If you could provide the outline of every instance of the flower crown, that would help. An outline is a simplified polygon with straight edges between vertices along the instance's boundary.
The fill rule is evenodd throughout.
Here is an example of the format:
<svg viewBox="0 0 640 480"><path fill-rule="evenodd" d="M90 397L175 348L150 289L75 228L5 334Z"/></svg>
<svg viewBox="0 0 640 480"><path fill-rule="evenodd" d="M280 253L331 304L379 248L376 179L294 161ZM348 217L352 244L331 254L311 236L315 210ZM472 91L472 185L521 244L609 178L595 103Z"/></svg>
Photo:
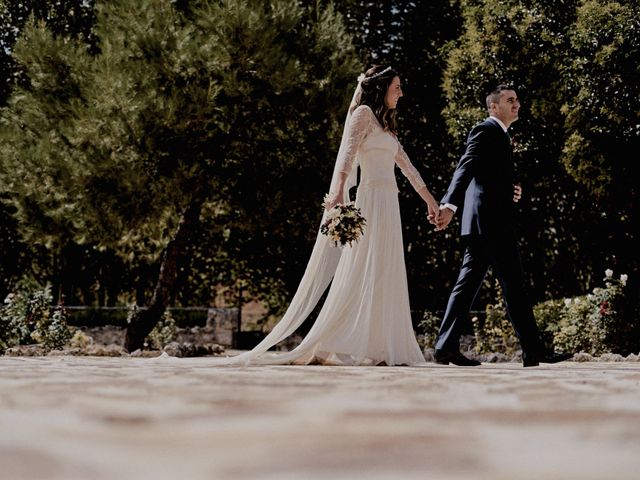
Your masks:
<svg viewBox="0 0 640 480"><path fill-rule="evenodd" d="M369 76L365 76L365 74L363 73L359 75L357 79L359 83L361 83L365 80L371 80L379 77L392 70L390 66L379 72L373 74Z"/></svg>

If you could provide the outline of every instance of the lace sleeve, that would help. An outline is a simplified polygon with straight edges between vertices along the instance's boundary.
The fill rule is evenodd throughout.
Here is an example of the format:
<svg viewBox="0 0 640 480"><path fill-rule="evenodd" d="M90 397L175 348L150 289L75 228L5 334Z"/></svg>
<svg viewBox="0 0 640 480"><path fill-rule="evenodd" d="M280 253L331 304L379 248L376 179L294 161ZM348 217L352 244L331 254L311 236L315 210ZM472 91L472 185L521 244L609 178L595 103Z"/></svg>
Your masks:
<svg viewBox="0 0 640 480"><path fill-rule="evenodd" d="M351 171L356 155L358 149L364 139L371 131L373 124L373 113L369 107L360 105L352 114L346 134L344 149L341 153L341 157L338 161L338 171L344 175L348 175Z"/></svg>
<svg viewBox="0 0 640 480"><path fill-rule="evenodd" d="M413 165L401 145L399 145L399 149L394 160L401 170L403 174L410 182L414 189L418 192L423 189L427 188L425 183L417 170Z"/></svg>

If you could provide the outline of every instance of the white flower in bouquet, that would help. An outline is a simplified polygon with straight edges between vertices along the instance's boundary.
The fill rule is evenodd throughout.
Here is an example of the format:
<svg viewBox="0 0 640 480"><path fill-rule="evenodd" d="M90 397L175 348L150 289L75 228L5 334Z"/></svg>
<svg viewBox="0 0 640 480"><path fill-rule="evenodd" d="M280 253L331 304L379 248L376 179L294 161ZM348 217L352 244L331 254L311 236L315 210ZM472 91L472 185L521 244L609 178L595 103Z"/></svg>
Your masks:
<svg viewBox="0 0 640 480"><path fill-rule="evenodd" d="M605 272L606 278L611 278L613 275L613 270L609 269L606 269Z"/></svg>
<svg viewBox="0 0 640 480"><path fill-rule="evenodd" d="M335 207L330 210L327 213L326 217L326 221L334 222L339 219L341 213L339 209Z"/></svg>
<svg viewBox="0 0 640 480"><path fill-rule="evenodd" d="M364 232L364 227L366 223L365 219L361 214L361 210L352 202L345 204L338 204L328 211L324 221L320 228L321 233L327 236L333 241L336 246L340 245L351 244L357 241Z"/></svg>
<svg viewBox="0 0 640 480"><path fill-rule="evenodd" d="M628 279L628 275L627 274L623 274L621 275L620 276L620 281L623 286L627 286L626 285Z"/></svg>

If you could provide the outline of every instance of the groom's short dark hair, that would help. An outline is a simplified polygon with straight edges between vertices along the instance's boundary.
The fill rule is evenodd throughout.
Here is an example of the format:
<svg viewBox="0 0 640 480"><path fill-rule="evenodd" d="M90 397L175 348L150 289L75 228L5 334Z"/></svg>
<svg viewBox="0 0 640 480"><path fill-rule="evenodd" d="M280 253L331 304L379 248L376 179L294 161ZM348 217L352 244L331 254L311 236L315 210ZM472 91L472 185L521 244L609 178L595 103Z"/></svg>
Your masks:
<svg viewBox="0 0 640 480"><path fill-rule="evenodd" d="M515 90L511 85L504 84L500 84L492 91L487 95L486 100L486 105L487 109L491 109L490 108L491 103L498 103L501 95L503 91L508 90Z"/></svg>

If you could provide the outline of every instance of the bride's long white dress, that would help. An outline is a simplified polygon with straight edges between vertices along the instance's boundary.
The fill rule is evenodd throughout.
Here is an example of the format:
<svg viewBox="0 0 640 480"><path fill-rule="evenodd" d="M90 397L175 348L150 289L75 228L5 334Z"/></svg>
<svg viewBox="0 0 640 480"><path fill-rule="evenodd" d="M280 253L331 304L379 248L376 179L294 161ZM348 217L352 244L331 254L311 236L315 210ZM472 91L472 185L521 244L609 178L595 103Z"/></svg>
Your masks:
<svg viewBox="0 0 640 480"><path fill-rule="evenodd" d="M359 106L353 113L347 135L346 149L338 167L347 176L358 163L361 169L361 180L357 190L356 203L366 220L365 232L358 242L341 248L333 246L326 237L319 235L304 278L286 314L268 337L252 351L228 359L231 364L261 364L312 363L358 365L418 365L426 362L416 340L411 321L398 195L394 169L396 163L417 191L427 187L394 136L383 129L368 106ZM332 259L338 260L327 297L313 326L298 347L289 352L266 352L270 347L290 334L306 317L326 287L316 276L330 276Z"/></svg>

